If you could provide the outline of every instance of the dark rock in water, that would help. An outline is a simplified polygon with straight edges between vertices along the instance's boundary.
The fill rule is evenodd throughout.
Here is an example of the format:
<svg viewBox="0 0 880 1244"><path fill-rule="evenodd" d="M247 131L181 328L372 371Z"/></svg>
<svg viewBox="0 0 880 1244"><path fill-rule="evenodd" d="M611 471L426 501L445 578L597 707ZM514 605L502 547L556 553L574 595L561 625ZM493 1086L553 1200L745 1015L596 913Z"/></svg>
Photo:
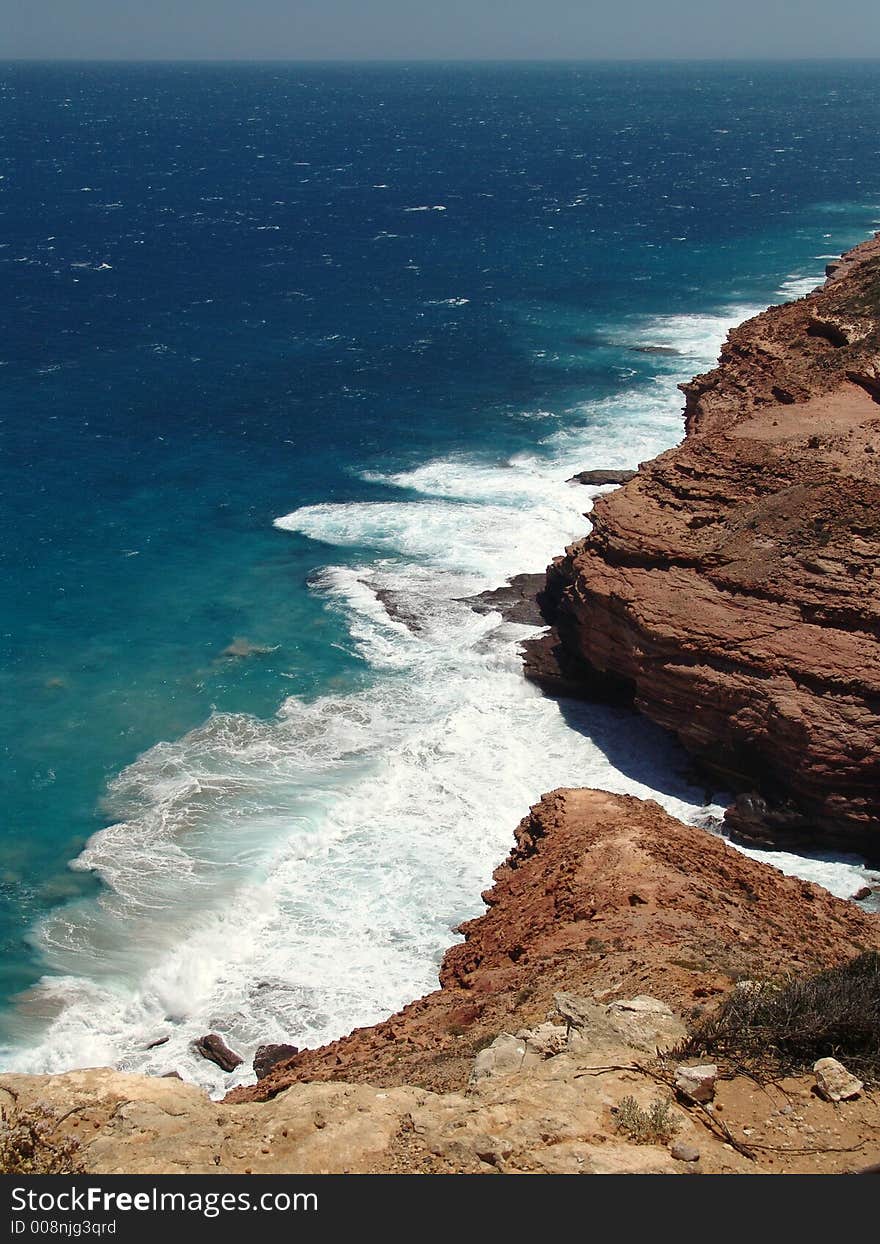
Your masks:
<svg viewBox="0 0 880 1244"><path fill-rule="evenodd" d="M465 601L478 613L500 612L505 620L527 625L542 626L546 624L538 598L545 585L545 574L520 574L510 579L507 584L496 589L487 590Z"/></svg>
<svg viewBox="0 0 880 1244"><path fill-rule="evenodd" d="M862 901L871 897L873 891L870 886L863 886L852 895L851 897L853 901Z"/></svg>
<svg viewBox="0 0 880 1244"><path fill-rule="evenodd" d="M204 1058L213 1062L225 1072L230 1072L243 1063L244 1059L232 1051L218 1034L211 1033L194 1042L194 1048Z"/></svg>
<svg viewBox="0 0 880 1244"><path fill-rule="evenodd" d="M724 821L723 817L719 817L712 814L706 814L693 820L693 824L714 834L719 835L723 829L724 825ZM706 792L707 803L711 796L712 792Z"/></svg>
<svg viewBox="0 0 880 1244"><path fill-rule="evenodd" d="M640 353L665 356L680 356L681 351L673 347L652 345L633 346L633 350Z"/></svg>
<svg viewBox="0 0 880 1244"><path fill-rule="evenodd" d="M176 1070L172 1070L162 1074L160 1078L175 1078L179 1080L183 1080L181 1076Z"/></svg>
<svg viewBox="0 0 880 1244"><path fill-rule="evenodd" d="M148 1043L145 1048L147 1050L151 1050L165 1045L170 1039L167 1035L156 1039Z"/></svg>
<svg viewBox="0 0 880 1244"><path fill-rule="evenodd" d="M253 1069L258 1080L265 1078L279 1063L287 1061L299 1053L299 1047L288 1044L279 1043L260 1046L256 1051L253 1062Z"/></svg>
<svg viewBox="0 0 880 1244"><path fill-rule="evenodd" d="M622 484L626 483L635 477L638 472L631 470L585 470L574 475L565 482L594 486L599 486L611 484Z"/></svg>
<svg viewBox="0 0 880 1244"><path fill-rule="evenodd" d="M415 633L424 630L422 620L407 607L407 598L405 593L382 588L375 591L376 598L382 605L391 619L402 623Z"/></svg>
<svg viewBox="0 0 880 1244"><path fill-rule="evenodd" d="M738 794L734 802L725 812L725 825L732 841L759 848L810 848L820 844L821 839L811 818L787 799L771 800L754 791Z"/></svg>
<svg viewBox="0 0 880 1244"><path fill-rule="evenodd" d="M569 656L561 646L558 633L553 627L547 634L525 641L520 647L523 660L523 670L525 677L537 685L549 695L567 697L584 698L585 694L580 676L580 667L573 671L567 668Z"/></svg>

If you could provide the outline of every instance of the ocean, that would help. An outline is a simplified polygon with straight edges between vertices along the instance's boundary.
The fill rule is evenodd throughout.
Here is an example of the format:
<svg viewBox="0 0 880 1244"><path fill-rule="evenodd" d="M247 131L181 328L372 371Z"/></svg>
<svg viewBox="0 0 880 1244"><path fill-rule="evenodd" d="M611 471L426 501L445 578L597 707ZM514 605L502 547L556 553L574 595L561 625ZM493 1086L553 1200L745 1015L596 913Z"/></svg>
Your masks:
<svg viewBox="0 0 880 1244"><path fill-rule="evenodd" d="M760 309L815 287L827 261L880 225L880 83L872 64L204 65L0 64L0 413L3 441L3 822L0 828L0 1067L37 1072L103 1064L158 1074L173 1070L215 1092L248 1080L254 1047L269 1040L314 1045L376 1020L436 985L438 965L460 922L481 912L480 896L530 804L556 785L593 785L652 798L692 822L718 814L726 794L697 786L685 757L666 735L623 709L553 702L522 680L517 646L533 630L472 611L464 599L521 571L537 571L587 528L592 490L565 482L577 469L633 467L682 437L680 382L712 365L728 327ZM866 875L860 860L753 853L849 896ZM192 1053L192 1039L216 1030L249 1060L231 1077Z"/></svg>

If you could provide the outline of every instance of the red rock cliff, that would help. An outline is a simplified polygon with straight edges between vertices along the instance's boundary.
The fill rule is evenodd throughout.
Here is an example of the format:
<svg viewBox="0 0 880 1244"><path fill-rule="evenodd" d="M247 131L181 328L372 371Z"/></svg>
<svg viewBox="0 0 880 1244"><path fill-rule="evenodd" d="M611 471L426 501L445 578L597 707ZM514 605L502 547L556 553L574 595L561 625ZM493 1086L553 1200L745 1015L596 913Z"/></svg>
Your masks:
<svg viewBox="0 0 880 1244"><path fill-rule="evenodd" d="M684 386L686 437L680 446L643 465L634 480L595 503L592 533L549 567L544 607L556 630L527 653L527 672L543 683L577 682L584 693L630 697L639 710L673 732L706 769L742 795L727 815L735 832L754 841L792 840L849 846L880 855L880 261L880 235L831 265L824 288L794 303L772 308L730 332L717 368Z"/></svg>

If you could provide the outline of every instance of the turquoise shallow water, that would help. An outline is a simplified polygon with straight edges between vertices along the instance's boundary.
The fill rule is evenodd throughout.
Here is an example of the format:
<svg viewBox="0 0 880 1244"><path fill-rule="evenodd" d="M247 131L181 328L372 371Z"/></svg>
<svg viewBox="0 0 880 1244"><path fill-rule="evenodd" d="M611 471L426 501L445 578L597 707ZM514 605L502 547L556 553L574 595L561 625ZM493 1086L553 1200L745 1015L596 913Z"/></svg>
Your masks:
<svg viewBox="0 0 880 1244"><path fill-rule="evenodd" d="M699 816L712 795L688 787L680 756L643 723L595 709L574 720L521 685L514 648L523 631L472 616L456 599L545 561L584 528L589 495L563 484L575 468L635 464L680 436L678 381L711 364L728 323L814 285L829 257L865 236L880 215L874 178L879 92L871 66L44 66L4 65L0 264L5 281L0 389L4 449L3 794L0 988L8 1063L35 1069L103 1061L212 1079L187 1051L193 1032L219 1026L245 1050L264 1037L319 1041L379 1015L429 987L454 924L469 914L528 802L563 780L654 793L682 815ZM154 1055L143 1050L155 1034L171 1037Z"/></svg>

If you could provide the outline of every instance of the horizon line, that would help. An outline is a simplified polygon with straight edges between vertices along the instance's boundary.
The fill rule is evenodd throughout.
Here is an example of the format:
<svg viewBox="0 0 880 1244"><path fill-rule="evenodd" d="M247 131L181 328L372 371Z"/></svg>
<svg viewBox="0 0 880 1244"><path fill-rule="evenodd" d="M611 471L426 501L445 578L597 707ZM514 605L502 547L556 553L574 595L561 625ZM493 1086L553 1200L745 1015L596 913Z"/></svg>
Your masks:
<svg viewBox="0 0 880 1244"><path fill-rule="evenodd" d="M566 64L571 65L634 64L791 64L880 63L880 53L869 55L799 56L763 55L721 56L707 55L636 57L611 54L599 57L545 56L534 57L526 56L483 57L463 56L431 56L421 55L384 57L284 56L105 56L25 55L0 57L0 64L253 64L324 65L493 64Z"/></svg>

